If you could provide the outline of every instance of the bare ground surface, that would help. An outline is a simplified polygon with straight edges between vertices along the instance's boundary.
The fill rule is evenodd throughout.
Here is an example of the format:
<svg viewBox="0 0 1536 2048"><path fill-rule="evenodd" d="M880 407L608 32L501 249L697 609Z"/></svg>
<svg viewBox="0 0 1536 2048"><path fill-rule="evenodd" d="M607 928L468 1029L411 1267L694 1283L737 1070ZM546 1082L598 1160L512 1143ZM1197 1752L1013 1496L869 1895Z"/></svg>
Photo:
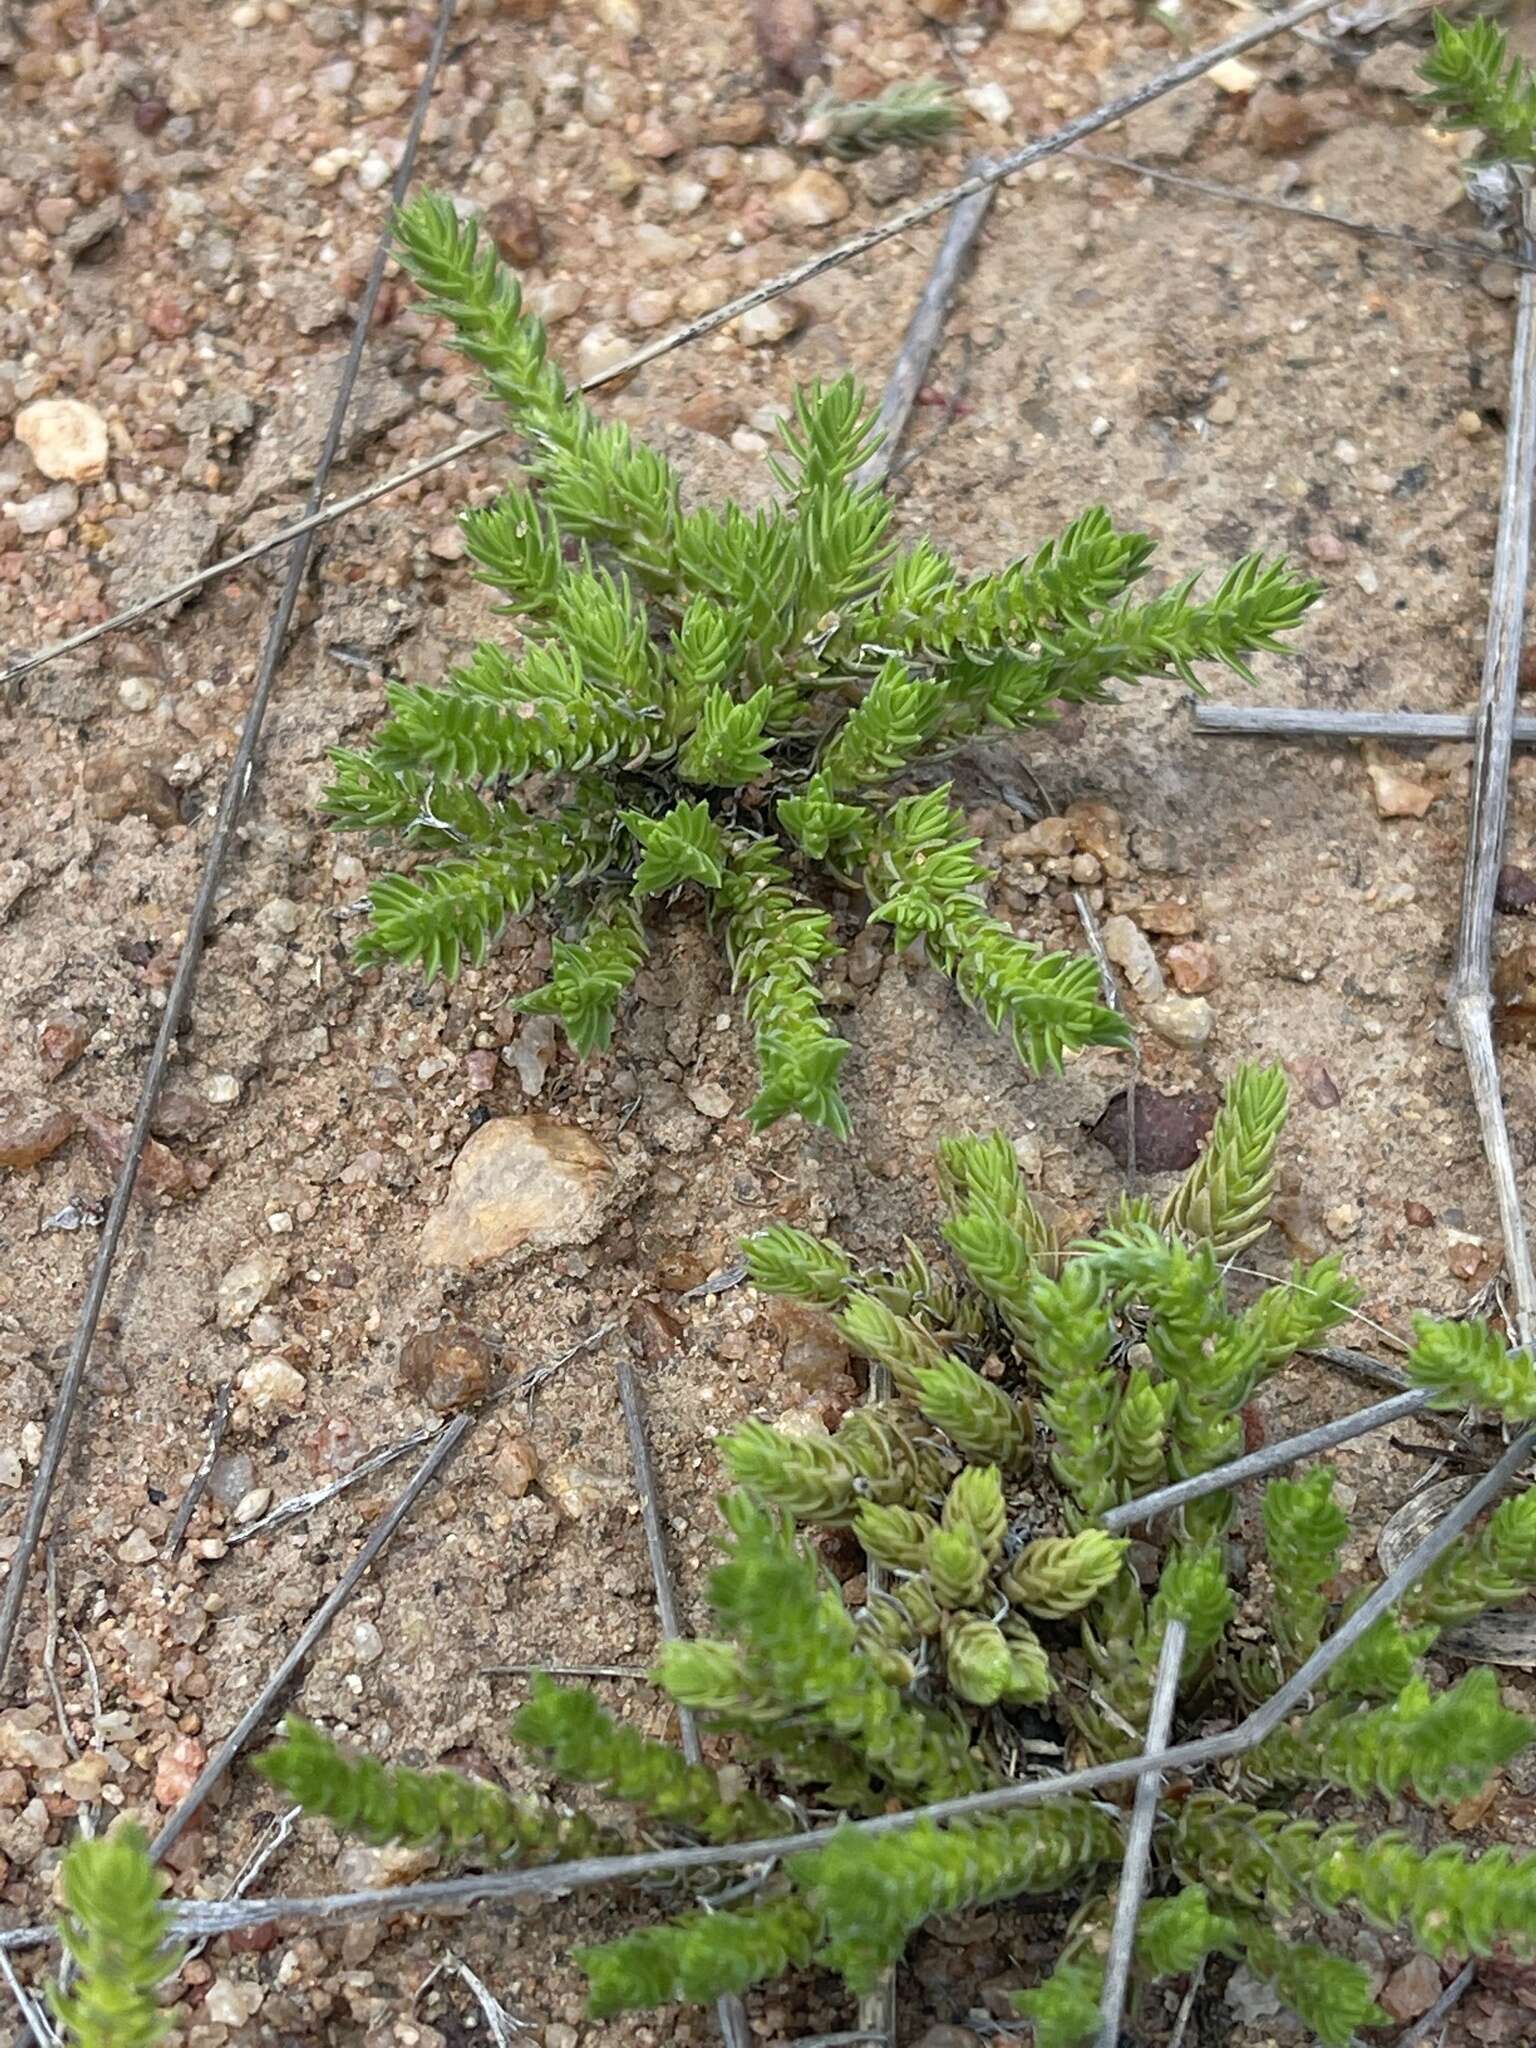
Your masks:
<svg viewBox="0 0 1536 2048"><path fill-rule="evenodd" d="M827 1227L866 1256L933 1233L932 1145L948 1129L1007 1128L1044 1197L1086 1223L1121 1179L1085 1131L1126 1077L1109 1053L1032 1083L934 976L861 942L846 970L855 1142L743 1123L751 1086L718 958L684 914L651 961L611 1055L579 1067L505 1007L538 977L543 939L524 929L449 991L348 964L370 853L316 824L327 746L367 731L381 705L377 666L430 680L491 618L454 559L453 514L505 474L493 450L332 530L306 597L159 1128L161 1184L129 1231L53 1528L70 1759L46 1693L41 1563L0 1738L0 1900L17 1919L49 1911L49 1876L81 1806L163 1816L402 1484L406 1464L245 1545L237 1527L434 1419L399 1353L448 1309L490 1345L500 1398L311 1661L294 1703L393 1758L467 1760L526 1784L503 1732L519 1681L482 1672L506 1661L646 1665L658 1630L611 1361L620 1342L641 1362L684 1612L698 1620L722 1426L813 1404L830 1420L857 1390L835 1356L794 1372L796 1332L745 1290L689 1295L770 1219ZM1450 708L1474 702L1501 456L1510 305L1465 265L1164 191L1067 159L999 197L910 440L900 518L978 567L1028 549L1092 500L1156 534L1167 573L1285 549L1329 585L1291 660L1264 663L1263 696L1315 705ZM0 587L13 651L53 638L298 509L372 239L427 33L421 17L321 6L166 5L21 9L7 60L14 137L0 176L4 303L0 421L43 395L86 399L110 424L109 474L55 500L21 445L0 441ZM1242 1059L1285 1057L1295 1082L1282 1227L1251 1254L1257 1269L1340 1245L1365 1289L1363 1347L1478 1297L1499 1270L1492 1199L1441 998L1453 937L1469 749L1386 763L1414 789L1371 778L1359 753L1195 741L1178 691L1159 687L956 770L1021 930L1078 946L1067 859L1042 860L998 789L1031 769L1076 824L1077 875L1102 916L1128 914L1158 949L1202 945L1215 1029L1197 1048L1142 1034L1142 1080L1164 1091L1210 1090ZM0 1086L70 1121L51 1157L0 1176L0 1556L9 1555L110 1183L112 1131L131 1115L275 588L266 566L217 584L180 615L37 673L0 710ZM1002 139L978 114L951 150L838 175L852 209L833 226L788 219L790 97L766 91L748 22L672 0L612 0L536 22L465 6L428 135L422 175L486 203L550 305L567 358L715 303ZM416 1994L450 1943L549 2047L710 2039L708 2014L591 2026L567 1949L631 1912L604 1898L454 1924L397 1922L212 1951L185 1972L188 2041L437 2044L485 2037L457 1978ZM1206 82L1114 140L1210 176L1441 234L1470 234L1451 149L1393 92L1295 41L1260 54L1266 116ZM785 343L748 350L729 332L655 366L611 405L664 444L699 495L762 494L770 419L798 380L850 366L878 386L936 241L930 230L819 282ZM1108 4L1063 41L966 18L949 30L888 4L830 31L822 70L845 96L934 68L1006 90L1008 139L1040 131L1174 53L1161 31ZM614 1167L600 1216L565 1242L467 1273L422 1265L421 1234L473 1129L529 1109L589 1133ZM377 331L338 490L383 474L486 417L430 326L394 297ZM903 2039L987 2008L1049 1959L1051 1922L1006 1910L916 1941L903 1980ZM178 1895L221 1893L274 1808L241 1770L171 1858ZM261 1879L276 1892L380 1881L396 1860L302 1826ZM1355 1567L1427 1461L1375 1438L1341 1459L1361 1520ZM1292 1371L1264 1397L1270 1431L1298 1429L1368 1395L1322 1368ZM763 2039L850 2022L834 1986L811 1981L752 2002ZM223 1386L235 1389L222 1460L175 1563L164 1545ZM1214 1985L1192 2040L1292 2040L1286 2021ZM1532 2021L1491 1978L1450 2039L1513 2042ZM1529 1837L1532 1781L1517 1769L1468 1838ZM1529 1054L1511 1048L1506 1083L1522 1180L1536 1118ZM1536 868L1534 786L1516 766L1509 859ZM220 1279L252 1258L265 1301L219 1320ZM650 1687L618 1680L603 1693L649 1731L669 1724ZM1408 1950L1346 1926L1335 1935L1389 1972ZM513 1381L565 1356L526 1404ZM1234 19L1215 3L1194 10L1202 38Z"/></svg>

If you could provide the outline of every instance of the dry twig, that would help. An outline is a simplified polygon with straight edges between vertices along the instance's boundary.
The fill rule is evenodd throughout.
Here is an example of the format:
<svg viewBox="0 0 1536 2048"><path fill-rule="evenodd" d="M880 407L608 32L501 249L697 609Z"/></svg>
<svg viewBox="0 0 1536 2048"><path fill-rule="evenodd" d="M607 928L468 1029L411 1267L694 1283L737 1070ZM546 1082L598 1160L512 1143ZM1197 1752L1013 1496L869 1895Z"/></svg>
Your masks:
<svg viewBox="0 0 1536 2048"><path fill-rule="evenodd" d="M1521 278L1507 427L1505 465L1481 692L1477 716L1472 795L1456 960L1447 1006L1460 1037L1494 1188L1516 1308L1517 1342L1528 1347L1536 1331L1536 1281L1510 1143L1492 1034L1491 954L1495 891L1505 834L1508 788L1518 698L1536 470L1536 279L1528 271ZM1529 256L1536 203L1525 195L1523 252Z"/></svg>
<svg viewBox="0 0 1536 2048"><path fill-rule="evenodd" d="M886 382L876 422L881 438L880 445L852 478L853 485L862 486L885 482L892 472L909 418L943 333L956 291L997 189L989 185L954 209L904 336L896 362ZM985 158L969 166L967 176L979 175L992 168Z"/></svg>
<svg viewBox="0 0 1536 2048"><path fill-rule="evenodd" d="M1157 1810L1162 1787L1161 1773L1153 1771L1142 1775L1137 1782L1107 1953L1100 2007L1099 2048L1118 2048ZM1186 1637L1185 1623L1176 1619L1168 1621L1160 1652L1145 1735L1144 1756L1149 1759L1159 1757L1168 1746Z"/></svg>
<svg viewBox="0 0 1536 2048"><path fill-rule="evenodd" d="M204 1454L192 1477L168 1534L164 1552L166 1560L172 1562L179 1556L192 1517L209 1481L227 1425L232 1403L232 1386L226 1381L218 1390Z"/></svg>
<svg viewBox="0 0 1536 2048"><path fill-rule="evenodd" d="M1269 211L1310 221L1364 238L1393 241L1421 251L1484 265L1493 261L1518 271L1530 267L1528 258L1502 249L1494 240L1487 244L1426 236L1409 229L1362 220L1311 205L1172 171L1164 167L1104 151L1078 148L1071 153L1088 163L1112 167L1171 187L1187 190L1223 203Z"/></svg>
<svg viewBox="0 0 1536 2048"><path fill-rule="evenodd" d="M408 1437L367 1456L356 1466L326 1486L292 1496L281 1502L258 1521L231 1531L224 1539L232 1547L271 1532L291 1520L304 1516L362 1481L375 1475L415 1448L432 1440L440 1432L438 1427L415 1431Z"/></svg>
<svg viewBox="0 0 1536 2048"><path fill-rule="evenodd" d="M375 1526L350 1565L261 1688L256 1697L165 1822L151 1845L151 1855L158 1861L178 1839L215 1785L221 1780L308 1655L374 1562L412 1511L423 1490L446 1463L475 1422L472 1415L461 1415L435 1435L429 1452L389 1512Z"/></svg>
<svg viewBox="0 0 1536 2048"><path fill-rule="evenodd" d="M1477 734L1476 720L1466 714L1343 710L1263 706L1197 701L1192 705L1192 724L1197 735L1216 737L1272 737L1287 740L1381 740L1395 744L1441 743L1473 740ZM1516 718L1512 736L1516 745L1536 744L1536 718Z"/></svg>
<svg viewBox="0 0 1536 2048"><path fill-rule="evenodd" d="M621 1347L616 1362L618 1387L639 1495L663 1641L677 1640L681 1633L666 1546L655 1473L639 1388L628 1356ZM751 2035L743 2002L736 1995L726 1994L716 2000L717 2019L726 2048L750 2048ZM677 1709L683 1752L689 1763L700 1764L704 1758L695 1714L688 1706Z"/></svg>
<svg viewBox="0 0 1536 2048"><path fill-rule="evenodd" d="M567 1664L541 1658L533 1661L502 1663L480 1668L479 1676L527 1676L536 1672L547 1676L563 1678L603 1678L621 1680L648 1681L649 1673L647 1667L592 1664Z"/></svg>
<svg viewBox="0 0 1536 2048"><path fill-rule="evenodd" d="M253 779L256 750L311 553L313 523L295 545L256 674L252 697L243 719L240 739L220 800L200 880L93 1266L84 1302L55 1399L17 1544L0 1601L0 1689L8 1671L30 1572L85 1381L86 1371L165 1073L188 1012L195 978L226 860L234 844L241 811ZM381 236L363 293L306 509L311 521L323 505L325 485L334 462L389 255L388 236ZM431 93L446 46L455 0L441 0L435 35L391 193L398 203L409 184Z"/></svg>

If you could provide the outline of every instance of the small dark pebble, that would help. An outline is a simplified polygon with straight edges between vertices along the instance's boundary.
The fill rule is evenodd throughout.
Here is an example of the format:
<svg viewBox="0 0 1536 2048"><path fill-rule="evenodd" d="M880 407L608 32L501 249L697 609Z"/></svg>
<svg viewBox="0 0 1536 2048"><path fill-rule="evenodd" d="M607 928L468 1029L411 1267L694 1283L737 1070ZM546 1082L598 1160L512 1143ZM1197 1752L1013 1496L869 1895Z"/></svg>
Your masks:
<svg viewBox="0 0 1536 2048"><path fill-rule="evenodd" d="M1498 960L1494 966L1492 984L1496 1028L1505 1042L1527 1044L1536 1040L1536 942L1526 941Z"/></svg>
<svg viewBox="0 0 1536 2048"><path fill-rule="evenodd" d="M1315 1056L1304 1056L1285 1063L1292 1078L1300 1086L1308 1101L1316 1108L1325 1109L1336 1107L1341 1101L1340 1091L1323 1061Z"/></svg>
<svg viewBox="0 0 1536 2048"><path fill-rule="evenodd" d="M450 1323L418 1332L404 1342L400 1356L400 1376L408 1392L436 1412L445 1413L475 1405L491 1390L493 1355L485 1340L465 1325Z"/></svg>
<svg viewBox="0 0 1536 2048"><path fill-rule="evenodd" d="M685 1327L679 1319L657 1304L641 1298L632 1304L627 1323L646 1363L653 1365L664 1362L676 1354Z"/></svg>
<svg viewBox="0 0 1536 2048"><path fill-rule="evenodd" d="M1500 867L1496 883L1495 908L1502 913L1520 914L1536 909L1536 877L1513 863Z"/></svg>
<svg viewBox="0 0 1536 2048"><path fill-rule="evenodd" d="M521 269L538 263L543 253L544 239L539 215L529 200L521 194L509 194L487 209L485 223L503 257L515 267Z"/></svg>
<svg viewBox="0 0 1536 2048"><path fill-rule="evenodd" d="M1201 1143L1209 1133L1220 1102L1210 1091L1167 1096L1142 1084L1135 1092L1136 1163L1139 1171L1153 1174L1188 1169L1199 1155ZM1128 1167L1130 1122L1128 1090L1115 1094L1091 1130L1091 1136L1108 1150L1120 1168Z"/></svg>
<svg viewBox="0 0 1536 2048"><path fill-rule="evenodd" d="M163 99L148 98L137 103L133 115L134 126L142 134L153 135L163 128L170 117L169 105Z"/></svg>
<svg viewBox="0 0 1536 2048"><path fill-rule="evenodd" d="M276 1922L263 1922L256 1925L234 1930L224 1937L225 1944L232 1951L239 1953L264 1953L275 1945L279 1937L279 1929Z"/></svg>

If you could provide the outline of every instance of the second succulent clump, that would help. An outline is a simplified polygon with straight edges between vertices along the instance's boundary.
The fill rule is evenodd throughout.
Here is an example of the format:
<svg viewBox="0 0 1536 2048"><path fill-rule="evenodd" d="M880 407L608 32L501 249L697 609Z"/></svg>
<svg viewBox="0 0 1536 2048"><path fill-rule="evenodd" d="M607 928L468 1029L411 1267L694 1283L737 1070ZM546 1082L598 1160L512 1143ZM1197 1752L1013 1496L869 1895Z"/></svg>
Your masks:
<svg viewBox="0 0 1536 2048"><path fill-rule="evenodd" d="M751 1421L725 1438L724 1558L708 1580L713 1633L663 1650L656 1681L734 1748L738 1763L718 1774L612 1721L589 1693L539 1681L513 1735L566 1781L599 1787L678 1840L773 1842L816 1811L853 1821L789 1856L766 1855L750 1896L687 1909L583 1953L594 2016L740 1991L814 1963L868 1991L929 1917L1020 1895L1069 1895L1074 1910L1056 1971L1018 2001L1042 2048L1075 2048L1092 2041L1125 1809L1078 1794L1021 1809L870 1832L855 1823L1015 1783L1034 1746L1055 1733L1068 1765L1125 1758L1143 1748L1154 1677L1171 1622L1185 1628L1176 1734L1231 1724L1293 1675L1366 1590L1338 1584L1348 1525L1326 1466L1268 1483L1239 1561L1232 1495L1217 1489L1166 1518L1134 1522L1135 1547L1101 1518L1170 1478L1213 1473L1242 1449L1245 1404L1264 1379L1347 1316L1354 1295L1332 1258L1296 1269L1240 1310L1228 1305L1222 1261L1264 1227L1285 1100L1282 1076L1248 1069L1234 1080L1204 1156L1161 1208L1123 1202L1094 1237L1064 1245L1029 1196L1006 1140L958 1138L940 1151L953 1279L915 1251L896 1269L862 1270L832 1243L779 1227L748 1245L757 1285L832 1314L850 1344L890 1373L891 1396L850 1412L834 1433L804 1437ZM1436 1692L1420 1662L1438 1630L1536 1584L1536 1489L1508 1500L1360 1638L1300 1711L1227 1771L1162 1808L1136 1952L1137 1982L1186 1973L1210 1952L1247 1959L1330 2045L1376 2018L1368 1977L1354 1962L1285 1930L1291 1918L1349 1907L1438 1955L1536 1944L1536 1860L1419 1848L1366 1827L1339 1795L1462 1799L1531 1741L1536 1726L1505 1708L1486 1670ZM553 1801L520 1802L448 1772L417 1774L347 1757L300 1723L263 1768L305 1807L384 1839L427 1841L485 1860L556 1860L605 1846L590 1820ZM1422 1324L1409 1368L1440 1405L1479 1405L1521 1422L1536 1412L1536 1368L1479 1325ZM823 1562L815 1530L851 1530L884 1588L850 1602Z"/></svg>

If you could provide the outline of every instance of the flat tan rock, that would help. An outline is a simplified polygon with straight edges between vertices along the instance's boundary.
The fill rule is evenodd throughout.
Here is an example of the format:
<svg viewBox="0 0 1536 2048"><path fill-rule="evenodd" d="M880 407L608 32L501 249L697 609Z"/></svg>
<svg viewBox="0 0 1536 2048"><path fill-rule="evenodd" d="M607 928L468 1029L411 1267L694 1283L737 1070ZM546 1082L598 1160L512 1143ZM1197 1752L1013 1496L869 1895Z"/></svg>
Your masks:
<svg viewBox="0 0 1536 2048"><path fill-rule="evenodd" d="M1420 780L1387 763L1372 762L1367 769L1377 812L1383 818L1422 818L1442 793L1440 787Z"/></svg>
<svg viewBox="0 0 1536 2048"><path fill-rule="evenodd" d="M26 406L15 416L14 436L27 447L43 476L77 483L100 479L106 473L109 451L107 423L95 409L81 401L69 399L43 399Z"/></svg>
<svg viewBox="0 0 1536 2048"><path fill-rule="evenodd" d="M451 1168L447 1197L425 1225L418 1256L421 1265L470 1271L524 1247L550 1248L589 1242L602 1220L614 1170L606 1153L582 1130L541 1115L491 1119L470 1137Z"/></svg>

